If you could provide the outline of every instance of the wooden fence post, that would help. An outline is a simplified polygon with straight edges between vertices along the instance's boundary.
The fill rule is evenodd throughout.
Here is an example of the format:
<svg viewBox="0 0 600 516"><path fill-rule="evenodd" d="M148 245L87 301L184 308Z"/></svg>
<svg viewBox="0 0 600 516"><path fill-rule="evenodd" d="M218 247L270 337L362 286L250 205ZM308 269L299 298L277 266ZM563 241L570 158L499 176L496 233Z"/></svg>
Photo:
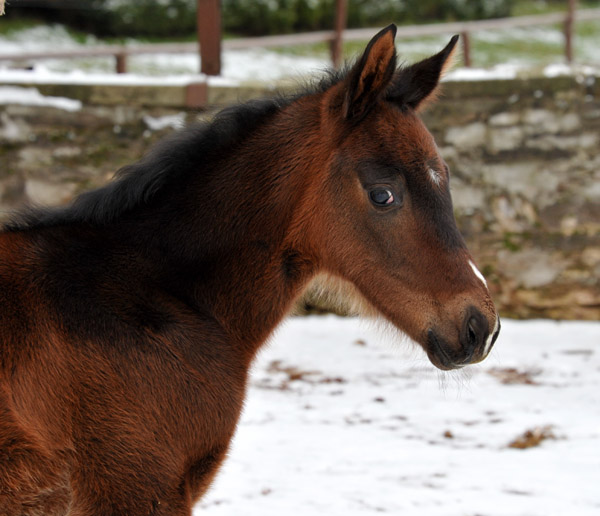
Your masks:
<svg viewBox="0 0 600 516"><path fill-rule="evenodd" d="M124 53L115 54L116 69L116 73L121 74L126 73L127 69L127 54L125 53Z"/></svg>
<svg viewBox="0 0 600 516"><path fill-rule="evenodd" d="M470 37L469 33L465 31L461 33L462 46L463 50L463 59L465 67L471 67L472 64L471 53Z"/></svg>
<svg viewBox="0 0 600 516"><path fill-rule="evenodd" d="M568 9L564 24L565 46L565 56L568 63L571 64L573 61L573 35L574 23L577 0L568 0Z"/></svg>
<svg viewBox="0 0 600 516"><path fill-rule="evenodd" d="M197 29L201 67L200 72L209 75L220 75L221 71L221 23L220 0L197 0Z"/></svg>
<svg viewBox="0 0 600 516"><path fill-rule="evenodd" d="M343 33L346 27L347 19L347 0L336 0L335 5L334 37L331 43L331 59L334 67L339 68L342 62L343 54Z"/></svg>

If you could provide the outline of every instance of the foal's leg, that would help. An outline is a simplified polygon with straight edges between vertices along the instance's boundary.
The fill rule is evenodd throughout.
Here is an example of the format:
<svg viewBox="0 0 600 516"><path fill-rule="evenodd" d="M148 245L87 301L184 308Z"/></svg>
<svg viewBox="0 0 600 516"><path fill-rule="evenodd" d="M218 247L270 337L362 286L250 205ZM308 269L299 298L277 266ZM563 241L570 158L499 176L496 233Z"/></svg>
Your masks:
<svg viewBox="0 0 600 516"><path fill-rule="evenodd" d="M148 501L141 501L132 499L125 503L113 502L113 493L109 492L105 492L102 494L108 498L100 500L97 496L92 499L75 499L67 515L68 516L130 516L191 516L191 506L182 502L176 503L168 503L157 499ZM122 494L120 491L117 496Z"/></svg>
<svg viewBox="0 0 600 516"><path fill-rule="evenodd" d="M91 454L81 453L78 462L73 469L71 479L73 498L69 516L136 516L140 515L165 516L191 516L191 502L188 486L174 475L162 464L149 454L136 455L135 448L127 446L120 449L116 449Z"/></svg>
<svg viewBox="0 0 600 516"><path fill-rule="evenodd" d="M73 500L69 516L120 516L125 515L180 516L190 516L194 502L208 489L226 453L227 444L216 448L195 463L179 478L161 473L160 469L156 469L154 481L148 474L152 460L145 456L146 467L133 470L129 464L112 463L97 456L81 462L81 467L75 468L72 478ZM126 472L122 478L116 478L120 471ZM138 464L135 457L128 457Z"/></svg>
<svg viewBox="0 0 600 516"><path fill-rule="evenodd" d="M190 490L193 502L197 501L204 495L211 485L226 455L229 444L228 442L220 446L215 447L212 451L196 462L189 468L186 476L186 480Z"/></svg>
<svg viewBox="0 0 600 516"><path fill-rule="evenodd" d="M185 489L175 488L169 493L165 492L157 493L151 485L145 487L141 492L136 489L142 486L136 485L107 485L105 479L89 478L83 480L87 485L83 486L78 480L73 480L73 500L68 516L122 516L127 515L136 516L140 515L157 516L191 516L191 504Z"/></svg>

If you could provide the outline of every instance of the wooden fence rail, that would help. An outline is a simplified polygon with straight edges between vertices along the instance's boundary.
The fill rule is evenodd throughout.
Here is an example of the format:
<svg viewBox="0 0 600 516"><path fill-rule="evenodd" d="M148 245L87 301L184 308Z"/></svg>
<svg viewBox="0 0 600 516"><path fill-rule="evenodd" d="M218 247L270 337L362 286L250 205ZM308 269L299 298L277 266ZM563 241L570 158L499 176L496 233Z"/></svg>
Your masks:
<svg viewBox="0 0 600 516"><path fill-rule="evenodd" d="M404 38L461 33L466 67L471 65L469 34L474 32L544 25L563 24L565 36L565 55L569 62L573 60L572 26L574 22L581 20L600 20L600 8L590 8L553 13L506 18L398 27L397 38ZM114 56L117 73L125 73L127 69L127 58L134 55L168 53L166 54L198 53L198 43L170 43L168 44L121 45L101 46L60 51L0 53L0 61L10 61L25 62L30 60L53 59L69 59L83 57L91 57ZM336 26L338 30L304 33L223 40L221 44L223 49L244 49L261 47L265 48L329 42L332 49L332 59L335 65L339 64L341 57L340 27ZM364 28L362 29L347 29L343 31L343 40L348 41L369 40L378 29Z"/></svg>

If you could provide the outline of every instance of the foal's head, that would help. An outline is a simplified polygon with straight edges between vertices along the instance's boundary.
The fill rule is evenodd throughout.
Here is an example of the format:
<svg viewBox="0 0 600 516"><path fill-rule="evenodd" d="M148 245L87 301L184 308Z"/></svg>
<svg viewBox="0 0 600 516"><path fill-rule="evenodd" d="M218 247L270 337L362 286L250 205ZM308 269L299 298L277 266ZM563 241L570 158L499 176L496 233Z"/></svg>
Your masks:
<svg viewBox="0 0 600 516"><path fill-rule="evenodd" d="M320 265L331 276L349 281L369 305L421 345L434 365L442 369L452 369L480 361L488 354L499 332L499 320L484 278L475 265L456 226L449 187L449 172L432 137L417 114L418 109L434 97L441 74L449 62L457 40L456 35L441 52L409 67L397 68L394 38L396 29L392 25L375 36L358 62L343 79L325 91L320 98L322 142L329 147L329 160L305 198L304 210L315 223L311 226L312 238L318 242Z"/></svg>

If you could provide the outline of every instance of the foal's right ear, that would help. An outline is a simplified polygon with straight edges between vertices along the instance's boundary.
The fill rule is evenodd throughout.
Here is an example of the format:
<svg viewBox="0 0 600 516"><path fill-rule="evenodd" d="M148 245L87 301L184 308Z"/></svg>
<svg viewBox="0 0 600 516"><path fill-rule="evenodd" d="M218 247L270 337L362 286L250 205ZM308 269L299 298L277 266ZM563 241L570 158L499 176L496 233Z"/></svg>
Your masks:
<svg viewBox="0 0 600 516"><path fill-rule="evenodd" d="M350 71L345 82L346 87L343 105L343 115L345 119L358 120L367 114L369 110L388 86L394 74L396 67L396 51L394 41L397 29L395 25L391 24L374 36L368 44L361 58Z"/></svg>
<svg viewBox="0 0 600 516"><path fill-rule="evenodd" d="M440 80L444 73L451 65L456 48L456 44L458 40L458 35L454 35L444 49L437 54L407 67L400 69L395 75L392 86L387 93L387 100L394 102L398 105L407 107L416 110L435 98Z"/></svg>

